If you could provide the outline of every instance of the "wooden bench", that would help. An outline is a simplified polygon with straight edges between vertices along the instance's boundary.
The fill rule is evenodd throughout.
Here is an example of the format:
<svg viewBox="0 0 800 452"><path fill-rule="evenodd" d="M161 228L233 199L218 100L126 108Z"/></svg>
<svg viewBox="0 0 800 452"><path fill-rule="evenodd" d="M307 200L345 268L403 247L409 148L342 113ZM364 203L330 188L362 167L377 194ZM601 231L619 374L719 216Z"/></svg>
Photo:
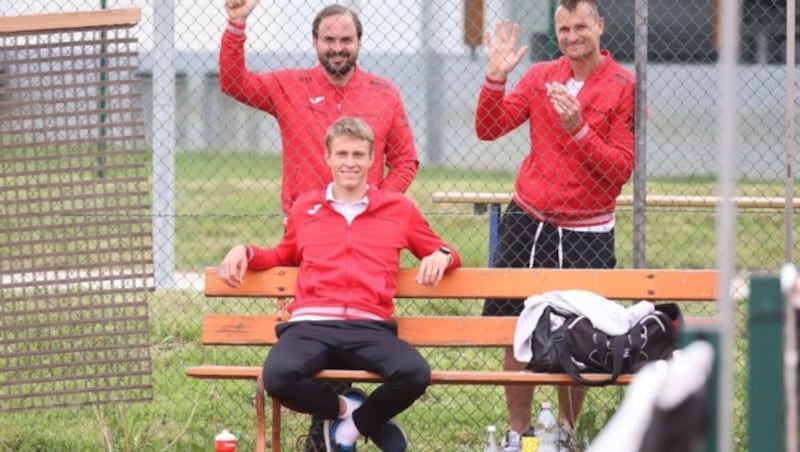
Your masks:
<svg viewBox="0 0 800 452"><path fill-rule="evenodd" d="M718 272L713 270L622 269L595 270L460 268L449 273L437 287L426 287L414 283L416 269L400 270L396 298L413 299L451 299L522 298L552 290L579 289L592 291L611 299L665 301L716 301ZM203 318L202 343L208 345L264 346L276 343L274 325L286 318L283 309L287 298L293 297L297 268L279 267L266 271L249 273L241 287L234 289L223 283L213 268L205 271L205 296L210 297L266 297L278 299L278 313L270 315L229 315L208 314ZM447 316L397 316L400 337L418 347L504 347L512 345L516 317ZM569 375L521 371L432 369L432 384L459 384L497 385L516 384L561 385L575 383ZM190 377L213 379L240 379L256 381L257 451L265 451L265 396L261 379L262 367L258 366L231 366L205 365L187 368L186 372ZM315 375L319 379L361 382L379 382L381 377L371 372L329 369ZM273 400L271 430L272 451L280 451L280 404ZM617 380L618 384L629 384L632 375L623 375ZM606 379L608 375L586 375L590 379Z"/></svg>

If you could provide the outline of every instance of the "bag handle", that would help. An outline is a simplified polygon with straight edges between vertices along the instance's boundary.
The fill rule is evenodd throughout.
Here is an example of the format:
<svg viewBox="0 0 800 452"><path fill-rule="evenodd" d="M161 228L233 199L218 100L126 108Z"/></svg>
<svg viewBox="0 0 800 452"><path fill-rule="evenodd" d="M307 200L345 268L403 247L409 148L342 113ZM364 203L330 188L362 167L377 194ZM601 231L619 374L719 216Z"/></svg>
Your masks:
<svg viewBox="0 0 800 452"><path fill-rule="evenodd" d="M565 336L562 329L552 337L557 356L562 369L575 380L587 386L603 386L614 383L618 378L622 370L624 355L624 335L613 337L613 357L612 374L608 379L596 381L591 381L583 378L576 364L572 361L570 352L566 348Z"/></svg>
<svg viewBox="0 0 800 452"><path fill-rule="evenodd" d="M638 361L640 353L645 344L645 328L640 322L633 327L629 333L630 341L630 346L629 359L631 368L632 370Z"/></svg>

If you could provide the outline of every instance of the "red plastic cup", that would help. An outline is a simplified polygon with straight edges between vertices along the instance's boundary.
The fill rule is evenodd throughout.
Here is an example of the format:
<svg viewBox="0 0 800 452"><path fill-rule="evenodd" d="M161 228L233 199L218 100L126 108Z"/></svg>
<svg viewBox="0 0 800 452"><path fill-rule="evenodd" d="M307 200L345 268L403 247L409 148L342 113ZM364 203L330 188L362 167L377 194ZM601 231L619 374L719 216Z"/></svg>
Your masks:
<svg viewBox="0 0 800 452"><path fill-rule="evenodd" d="M223 430L222 432L215 436L215 452L236 452L237 448L237 437L231 433L227 430Z"/></svg>

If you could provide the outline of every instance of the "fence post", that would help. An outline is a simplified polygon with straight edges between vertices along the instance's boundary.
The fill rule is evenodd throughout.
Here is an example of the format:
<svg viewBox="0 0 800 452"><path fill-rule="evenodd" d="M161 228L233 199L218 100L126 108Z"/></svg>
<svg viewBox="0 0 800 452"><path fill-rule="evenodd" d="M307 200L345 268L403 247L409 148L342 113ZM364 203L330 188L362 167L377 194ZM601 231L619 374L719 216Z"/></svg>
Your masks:
<svg viewBox="0 0 800 452"><path fill-rule="evenodd" d="M751 286L749 302L748 338L749 348L748 425L749 451L784 451L784 421L783 348L783 320L782 295L778 278L754 277L751 281Z"/></svg>
<svg viewBox="0 0 800 452"><path fill-rule="evenodd" d="M556 0L549 0L549 7L548 22L547 33L550 38L547 42L547 53L548 59L553 59L559 57L559 49L557 43L555 23Z"/></svg>
<svg viewBox="0 0 800 452"><path fill-rule="evenodd" d="M174 57L175 53L174 31L175 27L175 9L173 0L166 0L158 3L154 14L155 26L156 47L154 51L156 60L153 69L153 182L152 194L153 200L153 243L154 275L156 287L160 289L170 289L174 287L174 274L176 266L176 207L175 200L176 184L175 81Z"/></svg>
<svg viewBox="0 0 800 452"><path fill-rule="evenodd" d="M708 416L702 451L706 452L718 452L718 431L719 427L718 416L718 402L720 387L719 381L720 357L720 336L718 332L719 324L716 322L710 324L688 328L680 337L680 348L683 348L695 341L699 340L708 342L714 350L713 363L712 369L708 379L707 396L706 404Z"/></svg>

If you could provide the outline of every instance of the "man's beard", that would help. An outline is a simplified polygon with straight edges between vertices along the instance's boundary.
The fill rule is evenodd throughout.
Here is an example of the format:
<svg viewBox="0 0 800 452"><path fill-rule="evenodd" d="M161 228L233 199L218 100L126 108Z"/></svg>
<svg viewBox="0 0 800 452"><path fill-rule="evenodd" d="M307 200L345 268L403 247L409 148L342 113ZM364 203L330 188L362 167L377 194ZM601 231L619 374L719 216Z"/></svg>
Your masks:
<svg viewBox="0 0 800 452"><path fill-rule="evenodd" d="M347 52L340 52L338 53L331 53L320 59L320 61L326 71L333 76L342 76L350 72L356 64L356 57ZM340 55L346 59L340 66L335 66L330 62L331 58L335 57Z"/></svg>

